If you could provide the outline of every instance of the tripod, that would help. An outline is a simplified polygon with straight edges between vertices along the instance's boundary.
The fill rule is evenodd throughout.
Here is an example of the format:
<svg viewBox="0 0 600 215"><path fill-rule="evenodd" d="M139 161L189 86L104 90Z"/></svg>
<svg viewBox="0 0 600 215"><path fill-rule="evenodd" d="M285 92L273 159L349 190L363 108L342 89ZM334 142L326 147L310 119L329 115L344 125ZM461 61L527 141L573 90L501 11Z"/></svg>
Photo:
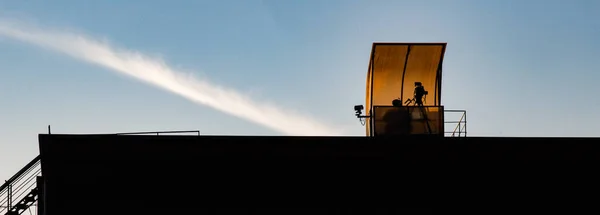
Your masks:
<svg viewBox="0 0 600 215"><path fill-rule="evenodd" d="M407 99L405 103L404 102L405 106L410 106L410 104L413 104L413 106L418 106L418 109L423 117L423 120L425 120L426 127L429 134L432 134L432 132L428 117L427 118L427 114L424 108L422 103L418 103L416 102L416 98L411 98L413 99ZM412 111L415 109L411 108L409 112L411 115L412 117Z"/></svg>

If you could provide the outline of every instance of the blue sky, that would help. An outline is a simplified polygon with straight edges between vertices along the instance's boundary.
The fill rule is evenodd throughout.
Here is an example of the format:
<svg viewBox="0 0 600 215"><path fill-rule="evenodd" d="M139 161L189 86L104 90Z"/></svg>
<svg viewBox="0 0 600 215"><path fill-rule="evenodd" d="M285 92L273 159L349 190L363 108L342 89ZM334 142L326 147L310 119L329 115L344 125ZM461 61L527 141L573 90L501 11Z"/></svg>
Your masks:
<svg viewBox="0 0 600 215"><path fill-rule="evenodd" d="M343 128L349 135L364 135L364 129L353 116L352 105L364 103L366 75L371 44L378 41L407 42L448 42L444 67L442 103L449 109L467 109L469 132L472 136L598 136L600 115L595 113L600 101L595 95L600 91L598 70L595 64L600 53L600 2L594 0L566 1L551 0L507 1L439 1L315 0L293 1L272 0L170 1L137 0L123 1L40 0L20 1L0 0L0 17L24 21L56 29L69 29L107 40L114 45L160 58L176 69L191 72L212 82L247 94L257 101L265 101L308 114L326 124ZM266 135L279 135L279 132L195 103L156 87L122 76L103 68L25 43L0 36L0 163L4 163L0 171L0 178L7 178L37 154L37 133L46 133L46 125L51 124L55 133L106 133L153 130L200 130L205 134Z"/></svg>

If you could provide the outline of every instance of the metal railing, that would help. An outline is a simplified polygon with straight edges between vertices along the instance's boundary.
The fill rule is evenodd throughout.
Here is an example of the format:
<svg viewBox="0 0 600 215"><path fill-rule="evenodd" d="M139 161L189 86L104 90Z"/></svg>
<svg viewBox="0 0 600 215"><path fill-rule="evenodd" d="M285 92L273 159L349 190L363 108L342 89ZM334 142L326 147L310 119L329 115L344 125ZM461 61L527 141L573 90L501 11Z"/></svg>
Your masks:
<svg viewBox="0 0 600 215"><path fill-rule="evenodd" d="M30 162L13 176L0 186L0 215L3 215L14 209L17 203L27 196L31 191L37 187L37 176L41 176L41 161L39 155Z"/></svg>
<svg viewBox="0 0 600 215"><path fill-rule="evenodd" d="M177 134L192 133L196 133L199 137L200 135L200 131L198 130L189 130L187 131L162 131L144 132L134 132L120 133L116 133L116 135L141 135L152 134L156 134L157 136L161 134Z"/></svg>
<svg viewBox="0 0 600 215"><path fill-rule="evenodd" d="M445 136L452 137L466 137L467 135L467 126L466 110L444 110L445 114L445 119L447 118L446 115L455 114L460 114L460 117L458 121L446 121L444 122L446 126L444 127L450 127L454 130L449 131L445 131Z"/></svg>

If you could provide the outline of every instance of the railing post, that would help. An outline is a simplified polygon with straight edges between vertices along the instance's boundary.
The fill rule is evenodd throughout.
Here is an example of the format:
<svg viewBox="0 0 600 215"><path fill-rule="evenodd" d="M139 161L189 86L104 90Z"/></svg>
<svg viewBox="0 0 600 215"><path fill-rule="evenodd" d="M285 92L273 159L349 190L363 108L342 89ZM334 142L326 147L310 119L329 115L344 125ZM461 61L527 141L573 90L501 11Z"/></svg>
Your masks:
<svg viewBox="0 0 600 215"><path fill-rule="evenodd" d="M462 129L461 122L463 121L459 121L458 124L458 129L459 133L458 137L461 137L462 131L461 127Z"/></svg>
<svg viewBox="0 0 600 215"><path fill-rule="evenodd" d="M464 120L465 124L464 122L465 137L467 137L467 126L466 128L467 124L466 110L464 113Z"/></svg>
<svg viewBox="0 0 600 215"><path fill-rule="evenodd" d="M7 191L7 208L9 212L12 208L12 185L10 184L8 184Z"/></svg>

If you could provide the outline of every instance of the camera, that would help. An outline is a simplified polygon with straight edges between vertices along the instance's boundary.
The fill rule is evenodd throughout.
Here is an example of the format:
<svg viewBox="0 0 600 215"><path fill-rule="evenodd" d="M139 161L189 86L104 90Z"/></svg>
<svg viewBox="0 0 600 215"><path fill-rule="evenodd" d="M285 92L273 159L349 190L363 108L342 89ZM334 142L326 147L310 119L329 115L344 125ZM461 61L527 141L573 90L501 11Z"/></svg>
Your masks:
<svg viewBox="0 0 600 215"><path fill-rule="evenodd" d="M362 105L356 105L355 104L354 109L356 113L356 116L360 116L361 115L363 110L364 110L364 106Z"/></svg>
<svg viewBox="0 0 600 215"><path fill-rule="evenodd" d="M363 116L362 113L363 109L364 111L364 106L362 105L356 105L354 106L355 114L355 115L360 121L363 126L366 124L366 121L363 119L368 117L370 116Z"/></svg>
<svg viewBox="0 0 600 215"><path fill-rule="evenodd" d="M355 112L359 113L363 112L361 111L364 110L364 106L362 105L355 105L354 108Z"/></svg>

